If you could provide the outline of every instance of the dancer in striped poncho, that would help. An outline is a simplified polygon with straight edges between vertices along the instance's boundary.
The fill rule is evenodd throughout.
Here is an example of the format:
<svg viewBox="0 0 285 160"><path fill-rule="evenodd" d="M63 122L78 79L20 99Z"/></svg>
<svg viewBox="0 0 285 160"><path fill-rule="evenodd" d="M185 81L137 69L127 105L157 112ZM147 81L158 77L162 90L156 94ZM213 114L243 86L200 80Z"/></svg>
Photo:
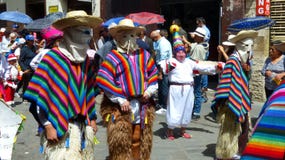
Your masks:
<svg viewBox="0 0 285 160"><path fill-rule="evenodd" d="M134 27L133 22L129 19L122 19L118 25L110 29L111 34L115 40L117 46L117 50L112 50L106 57L100 67L96 80L99 87L104 90L105 96L102 103L100 112L107 126L107 138L109 150L109 160L149 160L152 146L152 127L154 119L154 103L151 97L158 87L157 82L157 69L154 61L150 54L145 49L138 49L136 42L136 36L142 29L138 27Z"/></svg>
<svg viewBox="0 0 285 160"><path fill-rule="evenodd" d="M238 158L244 147L248 139L250 124L248 113L251 109L250 98L249 94L248 77L245 71L243 66L247 66L248 61L250 52L252 52L253 40L257 35L257 32L249 30L250 31L241 31L235 36L228 40L235 44L236 48L234 52L227 61L221 76L213 102L212 106L212 110L217 114L217 119L221 124L221 126L216 147L216 155L217 159L231 159Z"/></svg>
<svg viewBox="0 0 285 160"><path fill-rule="evenodd" d="M94 66L90 65L86 52L89 47L87 41L91 39L91 35L86 32L92 27L99 25L102 21L99 17L89 16L83 11L72 11L67 13L66 17L55 22L53 26L58 29L63 31L64 35L58 47L52 48L43 58L34 74L24 95L24 97L39 106L40 110L39 118L45 127L45 135L47 140L43 143L45 159L49 160L62 159L71 159L90 160L94 159L94 139L97 128L96 121L95 98L96 94L95 87Z"/></svg>

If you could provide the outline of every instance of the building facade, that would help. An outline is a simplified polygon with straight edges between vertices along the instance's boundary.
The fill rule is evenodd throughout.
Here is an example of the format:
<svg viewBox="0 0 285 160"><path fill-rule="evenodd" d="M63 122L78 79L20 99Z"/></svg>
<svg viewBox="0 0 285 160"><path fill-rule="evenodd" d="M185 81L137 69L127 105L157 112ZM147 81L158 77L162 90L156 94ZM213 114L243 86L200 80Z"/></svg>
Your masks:
<svg viewBox="0 0 285 160"><path fill-rule="evenodd" d="M265 101L264 86L264 78L260 73L263 63L269 52L269 44L271 40L278 39L285 40L285 0L190 0L192 1L186 0L20 0L0 0L0 11L11 10L18 10L27 14L34 19L41 18L50 13L55 12L66 12L71 10L80 9L84 10L89 14L99 16L105 20L106 20L112 17L125 16L130 13L145 11L156 13L163 15L166 21L163 25L153 25L147 26L148 29L163 28L168 29L173 19L178 18L181 20L183 28L188 32L194 31L196 27L195 18L198 17L203 17L206 19L206 23L211 32L210 49L210 60L217 60L218 54L216 48L223 41L227 40L227 26L236 20L246 17L252 17L256 15L257 3L269 3L270 15L272 19L276 20L276 24L272 27L259 30L259 37L255 40L252 79L251 77L250 86L253 100L260 101ZM217 81L217 77L210 77L210 81ZM0 25L4 25L2 21Z"/></svg>

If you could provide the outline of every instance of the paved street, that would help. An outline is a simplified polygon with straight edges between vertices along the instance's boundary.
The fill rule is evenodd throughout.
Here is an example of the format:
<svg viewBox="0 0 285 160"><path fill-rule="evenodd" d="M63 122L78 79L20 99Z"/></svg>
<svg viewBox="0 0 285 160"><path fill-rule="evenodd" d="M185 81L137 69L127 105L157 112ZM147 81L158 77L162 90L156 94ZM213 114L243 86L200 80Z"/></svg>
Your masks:
<svg viewBox="0 0 285 160"><path fill-rule="evenodd" d="M210 107L210 101L212 100L212 96L214 92L211 89L208 93L209 101L203 104L202 109L202 115L200 120L196 121L192 121L187 128L187 132L191 133L193 137L190 139L178 138L173 141L170 141L164 138L165 128L166 130L165 116L156 116L156 120L154 124L154 133L153 148L151 156L151 160L213 160L215 153L215 146L219 128L219 125L213 120ZM14 146L13 155L13 160L36 160L43 159L43 157L39 152L39 137L35 136L37 128L37 124L28 110L29 104L20 103L14 108L18 111L28 117L24 123L24 130L18 136L17 142ZM97 160L104 160L108 154L108 150L106 144L106 129L101 126L100 119L98 119L99 125L99 130L97 134L97 138L101 142L97 145L95 155ZM253 109L251 113L252 118L254 123L263 103L253 102ZM20 99L16 99L16 101L20 101ZM175 130L177 134L178 130Z"/></svg>

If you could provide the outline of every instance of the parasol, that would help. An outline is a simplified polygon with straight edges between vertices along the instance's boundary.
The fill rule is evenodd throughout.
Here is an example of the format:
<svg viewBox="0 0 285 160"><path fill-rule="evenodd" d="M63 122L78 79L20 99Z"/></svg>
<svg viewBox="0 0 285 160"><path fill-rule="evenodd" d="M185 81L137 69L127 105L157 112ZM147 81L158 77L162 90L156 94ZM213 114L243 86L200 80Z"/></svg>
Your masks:
<svg viewBox="0 0 285 160"><path fill-rule="evenodd" d="M126 18L124 17L113 17L115 18L111 18L107 20L107 21L102 24L102 26L108 28L112 23L117 24L122 20ZM139 26L139 23L134 22L135 27L136 26Z"/></svg>
<svg viewBox="0 0 285 160"><path fill-rule="evenodd" d="M257 122L252 136L243 152L241 159L284 159L285 157L285 117L285 100L284 102L285 94L285 83L283 82L274 92L265 104L261 112Z"/></svg>
<svg viewBox="0 0 285 160"><path fill-rule="evenodd" d="M45 28L47 28L47 27L52 25L52 23L58 19L62 18L63 16L64 18L64 14L61 12L54 12L56 13L52 13L47 15L43 18L37 19L33 21L24 27L28 30L31 31L40 31Z"/></svg>
<svg viewBox="0 0 285 160"><path fill-rule="evenodd" d="M157 14L149 12L139 12L137 13L132 13L126 16L126 18L129 18L133 20L133 21L142 25L155 24L160 24L165 22L165 20L162 15Z"/></svg>
<svg viewBox="0 0 285 160"><path fill-rule="evenodd" d="M20 23L27 24L33 21L32 18L24 13L17 11L5 11L1 13L0 16L0 20L4 20L9 21Z"/></svg>
<svg viewBox="0 0 285 160"><path fill-rule="evenodd" d="M227 30L231 32L238 32L242 30L257 30L272 26L273 25L275 24L275 21L270 18L261 16L257 16L255 17L251 17L245 18L238 20L235 21L228 26Z"/></svg>

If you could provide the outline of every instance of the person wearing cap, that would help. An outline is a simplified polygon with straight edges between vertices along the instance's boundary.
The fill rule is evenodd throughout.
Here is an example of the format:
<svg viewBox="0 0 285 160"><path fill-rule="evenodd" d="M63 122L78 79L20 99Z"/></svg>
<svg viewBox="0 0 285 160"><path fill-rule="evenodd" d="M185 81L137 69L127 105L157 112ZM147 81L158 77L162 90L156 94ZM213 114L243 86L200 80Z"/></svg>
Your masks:
<svg viewBox="0 0 285 160"><path fill-rule="evenodd" d="M220 78L211 108L216 116L217 122L221 124L216 146L216 159L234 159L239 158L248 140L251 128L251 123L249 115L251 108L251 102L250 98L248 72L242 66L247 63L250 57L251 51L252 53L254 40L257 36L259 32L252 30L242 30L235 36L229 39L230 42L235 44L235 49L228 59L220 76Z"/></svg>
<svg viewBox="0 0 285 160"><path fill-rule="evenodd" d="M190 50L190 58L191 58L198 61L202 61L206 60L206 53L207 53L209 49L209 45L208 43L204 41L204 39L206 35L206 31L201 27L197 27L195 31L191 33L190 33L193 38L195 42L194 43L190 43L190 42L183 38L184 43L186 43L190 44L191 49ZM202 75L197 75L195 76L194 77L194 93L195 97L193 113L192 119L195 120L196 120L200 119L200 115L201 107L203 99L202 95L201 76Z"/></svg>
<svg viewBox="0 0 285 160"><path fill-rule="evenodd" d="M20 54L18 62L21 68L22 73L23 71L22 79L23 80L21 80L23 84L22 87L22 92L24 95L25 90L26 90L30 80L33 74L33 71L31 67L30 68L30 63L32 59L36 56L36 51L37 49L35 45L34 44L34 36L30 34L28 36L27 34L25 38L26 42L25 44L21 49ZM26 102L24 99L23 100L23 102Z"/></svg>
<svg viewBox="0 0 285 160"><path fill-rule="evenodd" d="M109 159L114 160L125 160L129 159L138 160L149 160L152 147L152 139L153 135L152 130L154 119L154 102L151 97L156 91L158 87L157 80L157 69L155 62L150 53L146 50L138 47L136 40L137 39L136 35L143 30L141 27L136 27L131 19L123 19L116 25L110 28L109 31L116 43L116 48L106 55L105 59L102 63L98 72L96 79L97 84L104 92L105 97L103 99L100 110L101 116L107 127L107 137L109 152Z"/></svg>
<svg viewBox="0 0 285 160"><path fill-rule="evenodd" d="M233 53L235 48L235 44L231 42L228 41L228 40L223 42L222 41L222 45L218 45L217 48L218 53L219 53L218 57L218 61L221 61L222 57L224 57L224 59L226 62L229 57L229 55ZM228 39L230 39L234 37L236 35L230 34L228 37Z"/></svg>
<svg viewBox="0 0 285 160"><path fill-rule="evenodd" d="M45 159L53 160L54 159L75 159L88 160L95 159L94 151L95 139L95 135L97 131L96 118L97 118L95 106L95 97L99 92L95 85L95 77L94 66L91 65L86 52L89 47L89 42L91 38L91 28L95 28L103 22L101 18L89 15L84 10L76 10L67 12L66 17L59 19L52 24L53 27L63 32L63 36L57 47L53 47L50 51L45 54L38 66L31 80L27 89L24 94L24 98L35 104L39 107L39 118L42 125L46 128L41 143L41 148L44 153Z"/></svg>
<svg viewBox="0 0 285 160"><path fill-rule="evenodd" d="M158 63L162 60L168 59L172 58L172 47L170 42L165 37L161 35L160 30L155 30L151 32L150 37L151 37L153 41L153 45L155 52L155 58L156 64L158 67L159 68L160 67ZM160 73L158 83L158 103L156 106L157 109L156 114L163 115L165 115L166 111L166 105L169 87L168 86L168 79L167 75L161 75Z"/></svg>
<svg viewBox="0 0 285 160"><path fill-rule="evenodd" d="M14 105L14 94L17 87L17 83L19 75L19 72L16 66L17 62L17 57L12 53L11 55L10 53L7 59L7 60L9 64L5 72L4 79L4 91L5 95L4 99L7 104L10 105Z"/></svg>
<svg viewBox="0 0 285 160"><path fill-rule="evenodd" d="M272 42L269 51L269 55L267 59L265 60L261 73L265 78L265 92L267 100L270 96L271 96L273 92L279 85L285 75L285 69L284 71L285 65L285 61L284 57L283 52L285 52L285 42L279 41L281 40L277 40Z"/></svg>
<svg viewBox="0 0 285 160"><path fill-rule="evenodd" d="M173 25L170 27L170 31L173 35L173 42L174 58L167 60L163 60L159 62L163 73L168 75L169 85L169 93L167 101L167 110L166 119L168 127L166 135L169 140L174 140L175 136L173 130L177 127L181 127L181 132L180 130L179 136L188 139L192 137L189 133L186 132L186 128L191 120L192 113L194 102L194 89L193 89L195 73L203 73L214 74L223 68L221 63L217 63L209 64L199 62L192 59L186 58L186 51L180 35L179 34L179 28L177 25Z"/></svg>

